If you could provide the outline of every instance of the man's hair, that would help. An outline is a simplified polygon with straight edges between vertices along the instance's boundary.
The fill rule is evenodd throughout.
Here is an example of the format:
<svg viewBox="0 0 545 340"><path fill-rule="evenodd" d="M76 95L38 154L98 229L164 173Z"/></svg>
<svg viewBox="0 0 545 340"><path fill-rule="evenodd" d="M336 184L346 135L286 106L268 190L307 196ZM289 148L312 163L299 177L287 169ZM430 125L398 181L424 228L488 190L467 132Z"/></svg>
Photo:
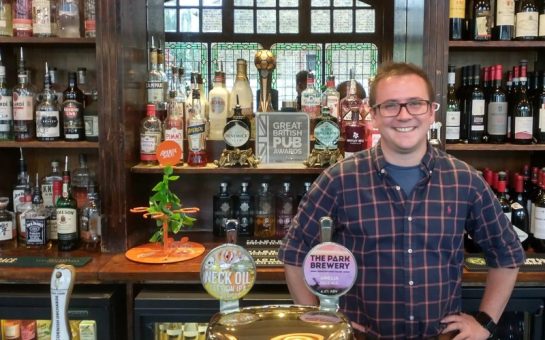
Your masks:
<svg viewBox="0 0 545 340"><path fill-rule="evenodd" d="M308 71L304 70L300 71L296 74L296 82L298 83L302 83L306 85L307 78L308 74Z"/></svg>
<svg viewBox="0 0 545 340"><path fill-rule="evenodd" d="M430 80L424 71L419 67L413 64L409 63L401 63L388 62L381 65L375 77L371 83L369 93L369 104L373 107L376 103L376 94L377 86L380 81L385 79L389 77L396 76L415 75L421 78L425 81L427 87L429 98L429 100L433 101L435 97L434 90Z"/></svg>

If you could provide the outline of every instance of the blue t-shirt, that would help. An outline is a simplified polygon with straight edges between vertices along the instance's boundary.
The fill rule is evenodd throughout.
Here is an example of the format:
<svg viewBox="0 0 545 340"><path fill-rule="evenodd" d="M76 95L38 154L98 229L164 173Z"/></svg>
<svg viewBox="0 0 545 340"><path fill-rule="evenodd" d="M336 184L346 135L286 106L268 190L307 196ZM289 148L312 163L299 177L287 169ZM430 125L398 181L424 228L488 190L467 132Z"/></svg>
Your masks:
<svg viewBox="0 0 545 340"><path fill-rule="evenodd" d="M398 184L404 191L408 196L416 184L419 180L425 176L425 175L420 169L419 165L408 167L403 167L387 163L385 167L390 175Z"/></svg>

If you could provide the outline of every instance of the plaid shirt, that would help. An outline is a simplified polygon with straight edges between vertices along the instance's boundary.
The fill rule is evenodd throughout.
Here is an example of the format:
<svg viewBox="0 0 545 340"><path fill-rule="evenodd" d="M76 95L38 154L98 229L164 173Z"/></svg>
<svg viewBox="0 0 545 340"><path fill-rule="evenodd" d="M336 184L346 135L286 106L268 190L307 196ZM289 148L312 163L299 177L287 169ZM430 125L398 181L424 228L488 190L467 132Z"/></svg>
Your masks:
<svg viewBox="0 0 545 340"><path fill-rule="evenodd" d="M491 189L473 168L440 150L429 146L419 166L425 175L416 185L411 194L407 196L385 169L386 162L379 145L357 154L325 170L314 183L300 204L298 213L279 253L279 259L290 265L301 266L307 252L320 241L319 218L330 215L335 221L333 240L345 246L352 251L362 269L354 286L340 301L341 310L352 320L364 325L370 334L386 339L430 337L438 335L442 328L440 321L444 316L461 311L461 281L464 255L463 236L465 228L484 250L488 265L492 267L519 267L524 261L524 252L515 233Z"/></svg>

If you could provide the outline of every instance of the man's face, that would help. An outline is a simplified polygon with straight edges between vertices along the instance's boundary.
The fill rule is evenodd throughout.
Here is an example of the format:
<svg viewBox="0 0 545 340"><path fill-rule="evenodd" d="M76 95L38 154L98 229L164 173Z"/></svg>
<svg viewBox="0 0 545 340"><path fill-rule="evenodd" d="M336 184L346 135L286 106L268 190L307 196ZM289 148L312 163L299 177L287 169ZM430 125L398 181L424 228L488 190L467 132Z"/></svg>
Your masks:
<svg viewBox="0 0 545 340"><path fill-rule="evenodd" d="M380 131L381 137L381 145L387 161L394 164L403 165L416 165L420 160L426 151L427 143L427 134L430 126L434 121L435 113L432 107L428 105L428 112L422 115L414 116L407 111L406 107L402 107L398 115L394 117L383 117L379 109L375 108L372 112L373 124ZM400 76L394 76L383 79L377 84L376 93L376 104L380 104L388 102L406 103L412 100L430 100L425 81L420 77L416 75L404 75Z"/></svg>

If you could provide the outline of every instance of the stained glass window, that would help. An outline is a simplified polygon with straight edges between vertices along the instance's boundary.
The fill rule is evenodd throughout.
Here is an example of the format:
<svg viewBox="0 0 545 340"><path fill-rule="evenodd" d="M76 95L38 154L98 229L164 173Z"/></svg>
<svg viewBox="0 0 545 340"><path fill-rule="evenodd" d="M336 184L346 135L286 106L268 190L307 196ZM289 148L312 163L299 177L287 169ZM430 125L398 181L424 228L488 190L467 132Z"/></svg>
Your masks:
<svg viewBox="0 0 545 340"><path fill-rule="evenodd" d="M211 58L210 62L212 75L218 68L219 62L223 62L223 68L226 75L226 86L229 90L232 88L236 74L236 60L241 58L246 60L248 67L247 72L249 81L253 91L258 88L258 75L257 70L254 65L254 57L257 51L263 47L257 43L211 43Z"/></svg>
<svg viewBox="0 0 545 340"><path fill-rule="evenodd" d="M178 42L174 43L168 41L165 45L165 69L169 72L172 66L183 66L184 70L184 80L188 86L189 85L191 72L199 72L202 74L205 88L207 92L209 74L208 45L205 43L184 43Z"/></svg>

